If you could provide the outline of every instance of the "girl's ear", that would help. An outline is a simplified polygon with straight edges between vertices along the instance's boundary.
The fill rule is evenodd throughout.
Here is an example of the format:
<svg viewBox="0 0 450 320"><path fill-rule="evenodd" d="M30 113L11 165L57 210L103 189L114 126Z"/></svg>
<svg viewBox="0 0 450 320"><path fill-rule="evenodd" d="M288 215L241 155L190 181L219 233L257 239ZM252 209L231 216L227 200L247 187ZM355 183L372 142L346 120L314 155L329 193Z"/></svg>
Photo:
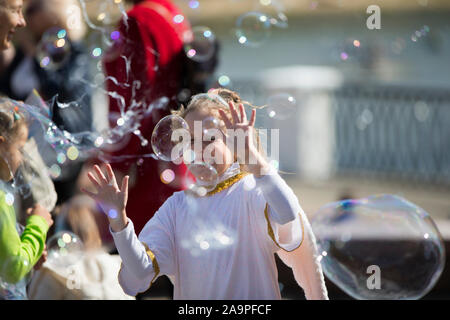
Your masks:
<svg viewBox="0 0 450 320"><path fill-rule="evenodd" d="M0 136L0 144L4 142L5 142L5 138L2 136Z"/></svg>

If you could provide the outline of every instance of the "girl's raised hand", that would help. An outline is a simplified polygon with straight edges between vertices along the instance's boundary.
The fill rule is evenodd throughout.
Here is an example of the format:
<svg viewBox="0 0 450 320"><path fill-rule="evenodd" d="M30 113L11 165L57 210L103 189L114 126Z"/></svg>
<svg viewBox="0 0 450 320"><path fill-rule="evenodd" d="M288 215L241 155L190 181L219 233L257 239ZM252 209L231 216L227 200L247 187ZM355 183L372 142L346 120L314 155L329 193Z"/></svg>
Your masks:
<svg viewBox="0 0 450 320"><path fill-rule="evenodd" d="M105 176L99 166L95 164L94 169L95 175L91 172L88 173L88 177L93 184L96 190L96 193L88 191L82 188L82 191L95 200L100 206L108 218L112 229L115 232L121 231L126 227L127 223L126 210L125 210L128 198L128 188L129 176L125 176L122 181L121 188L119 189L114 173L110 165L106 163L106 169L107 175Z"/></svg>
<svg viewBox="0 0 450 320"><path fill-rule="evenodd" d="M254 128L256 117L256 110L252 108L252 112L250 120L247 119L243 103L239 104L239 114L236 109L233 102L229 102L229 106L232 118L231 122L226 113L221 108L219 111L221 117L231 134L227 134L227 139L231 138L235 139L233 143L235 150L231 150L237 155L237 159L243 170L253 174L257 177L261 176L268 166L268 164L258 150L254 142L254 134L255 130ZM243 136L238 133L240 129L245 135L245 146L244 150L236 149L242 144L237 142L236 140Z"/></svg>

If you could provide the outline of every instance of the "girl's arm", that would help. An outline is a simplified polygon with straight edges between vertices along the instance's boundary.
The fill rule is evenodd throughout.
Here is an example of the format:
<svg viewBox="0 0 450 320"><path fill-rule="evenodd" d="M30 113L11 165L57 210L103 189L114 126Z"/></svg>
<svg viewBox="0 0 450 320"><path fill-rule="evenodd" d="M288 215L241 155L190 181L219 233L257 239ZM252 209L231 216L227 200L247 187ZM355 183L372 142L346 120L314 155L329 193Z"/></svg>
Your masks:
<svg viewBox="0 0 450 320"><path fill-rule="evenodd" d="M296 219L301 209L296 196L292 190L276 171L273 167L266 171L265 175L255 178L256 187L260 189L264 198L267 202L270 217L278 224L283 225Z"/></svg>
<svg viewBox="0 0 450 320"><path fill-rule="evenodd" d="M26 227L20 237L16 229L16 220L13 207L7 204L2 193L0 201L0 276L6 281L12 283L16 283L22 279L32 268L39 259L44 249L47 232L49 228L48 222L41 216L35 214L30 216L27 220Z"/></svg>
<svg viewBox="0 0 450 320"><path fill-rule="evenodd" d="M98 192L94 193L82 190L99 203L103 211L107 214L110 224L110 230L115 242L116 247L122 260L122 265L119 274L119 282L126 294L133 295L147 290L159 274L171 274L173 270L173 250L170 223L163 221L168 215L170 205L168 200L146 225L137 238L132 221L127 218L125 209L128 197L128 176L124 177L121 190L119 189L111 166L107 164L107 179L99 167L95 166L96 178L90 171L88 175Z"/></svg>
<svg viewBox="0 0 450 320"><path fill-rule="evenodd" d="M99 204L103 211L107 215L110 225L110 230L114 238L115 244L123 262L130 271L138 277L145 277L151 271L151 262L149 262L144 246L139 242L134 230L133 224L127 217L125 210L128 198L128 175L123 178L121 189L117 185L116 179L110 164L106 164L107 173L106 177L98 165L94 165L95 175L89 171L88 177L98 192L94 193L83 189L81 190L91 197Z"/></svg>

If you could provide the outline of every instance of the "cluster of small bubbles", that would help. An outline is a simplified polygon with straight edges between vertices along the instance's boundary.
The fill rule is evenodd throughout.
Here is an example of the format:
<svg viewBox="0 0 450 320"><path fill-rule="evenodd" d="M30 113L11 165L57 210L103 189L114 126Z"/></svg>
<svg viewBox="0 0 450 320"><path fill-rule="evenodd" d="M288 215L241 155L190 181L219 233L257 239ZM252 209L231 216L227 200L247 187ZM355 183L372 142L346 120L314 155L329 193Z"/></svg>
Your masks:
<svg viewBox="0 0 450 320"><path fill-rule="evenodd" d="M169 184L175 180L175 175L174 171L170 169L167 169L163 171L160 176L161 181L165 184Z"/></svg>
<svg viewBox="0 0 450 320"><path fill-rule="evenodd" d="M185 52L188 58L192 59L193 61L200 62L206 61L212 57L216 49L215 44L215 36L211 29L207 27L202 26L198 26L191 29L193 30L188 32L185 36L188 40L184 47Z"/></svg>
<svg viewBox="0 0 450 320"><path fill-rule="evenodd" d="M239 43L246 46L252 47L256 47L260 45L268 39L270 35L271 27L270 18L266 15L262 13L258 12L247 12L239 17L236 22L236 36Z"/></svg>
<svg viewBox="0 0 450 320"><path fill-rule="evenodd" d="M186 150L187 145L183 145L190 143L190 138L188 142L183 137L190 136L189 131L189 126L183 118L175 115L169 115L160 120L155 127L151 139L152 149L158 158L165 161L176 161L182 157L184 150Z"/></svg>
<svg viewBox="0 0 450 320"><path fill-rule="evenodd" d="M51 28L44 33L37 47L36 55L41 67L48 69L55 70L61 67L69 58L72 50L70 41L67 36L67 31L63 29Z"/></svg>
<svg viewBox="0 0 450 320"><path fill-rule="evenodd" d="M439 278L443 270L445 259L445 247L441 236L434 222L427 212L403 198L393 195L380 195L355 200L349 199L325 205L316 214L311 217L311 224L316 237L320 255L318 259L322 264L326 276L346 293L357 299L419 299L431 290ZM368 286L368 267L377 266L381 271L381 280L380 287L375 290Z"/></svg>
<svg viewBox="0 0 450 320"><path fill-rule="evenodd" d="M83 254L84 246L82 242L77 235L71 232L67 231L60 231L53 235L47 242L48 259L48 263L56 266L65 267L72 265L79 261Z"/></svg>
<svg viewBox="0 0 450 320"><path fill-rule="evenodd" d="M421 28L423 29L417 30L411 35L411 39L413 42L417 42L421 37L425 37L430 31L430 28L426 25Z"/></svg>
<svg viewBox="0 0 450 320"><path fill-rule="evenodd" d="M287 93L279 93L274 95L273 95L268 98L266 110L269 117L273 119L284 120L288 119L294 115L296 111L297 106L297 102L295 98L291 95Z"/></svg>

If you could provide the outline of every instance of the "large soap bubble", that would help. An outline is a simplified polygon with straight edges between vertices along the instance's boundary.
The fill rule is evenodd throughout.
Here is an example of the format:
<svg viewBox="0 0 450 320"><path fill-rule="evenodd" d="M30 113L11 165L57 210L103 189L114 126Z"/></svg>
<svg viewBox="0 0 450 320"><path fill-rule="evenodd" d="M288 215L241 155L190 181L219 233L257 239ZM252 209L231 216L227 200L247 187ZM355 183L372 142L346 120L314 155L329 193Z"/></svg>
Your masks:
<svg viewBox="0 0 450 320"><path fill-rule="evenodd" d="M151 139L151 144L154 152L159 159L166 161L175 161L181 158L184 151L190 144L189 126L183 118L175 115L169 115L160 120L154 129Z"/></svg>
<svg viewBox="0 0 450 320"><path fill-rule="evenodd" d="M445 261L445 251L443 241L437 228L430 216L422 209L402 198L394 195L380 195L356 200L346 200L325 205L312 217L311 222L313 230L317 238L321 261L326 276L346 293L357 299L419 299L429 292L437 282L443 270Z"/></svg>
<svg viewBox="0 0 450 320"><path fill-rule="evenodd" d="M47 241L48 259L48 263L57 267L68 267L72 265L77 263L82 257L84 253L84 246L82 242L78 236L71 232L67 231L62 231L55 234Z"/></svg>

